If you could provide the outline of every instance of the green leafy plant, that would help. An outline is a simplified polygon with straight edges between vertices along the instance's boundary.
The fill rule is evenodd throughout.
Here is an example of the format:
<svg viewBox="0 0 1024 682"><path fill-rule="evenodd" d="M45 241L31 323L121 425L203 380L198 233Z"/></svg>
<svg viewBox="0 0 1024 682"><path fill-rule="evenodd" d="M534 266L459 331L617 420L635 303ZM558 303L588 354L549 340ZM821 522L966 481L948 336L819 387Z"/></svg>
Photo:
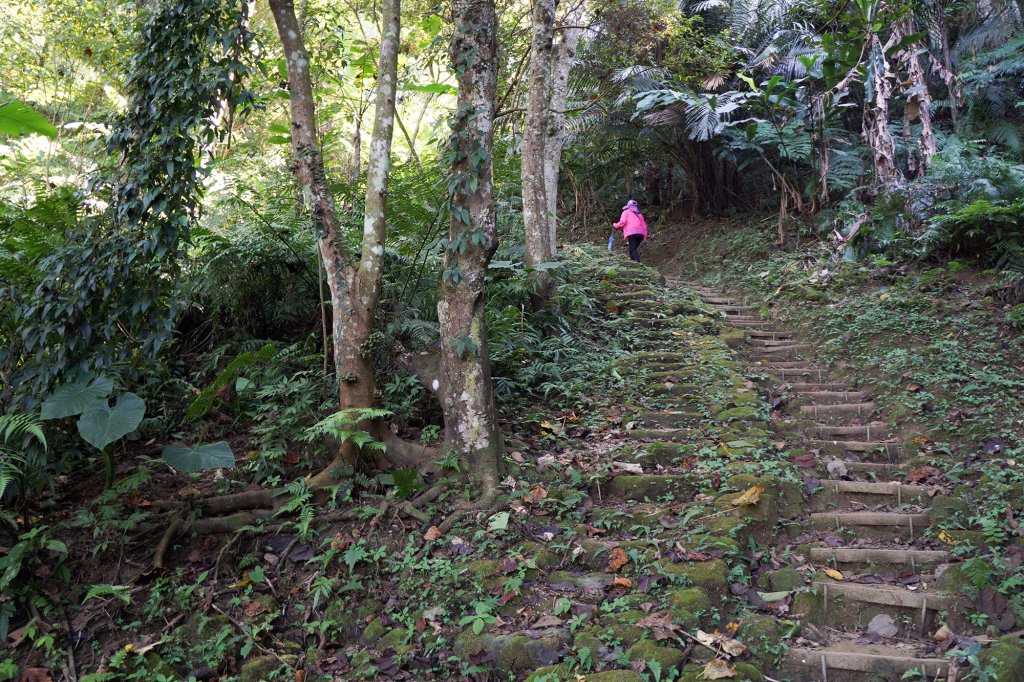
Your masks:
<svg viewBox="0 0 1024 682"><path fill-rule="evenodd" d="M223 441L195 446L168 446L162 452L162 458L176 470L188 473L214 468L232 468L235 464L234 454L229 444Z"/></svg>
<svg viewBox="0 0 1024 682"><path fill-rule="evenodd" d="M45 450L48 445L40 422L34 415L22 414L0 415L0 500L3 500L11 484L25 478L31 465L31 456L28 451L28 446L33 442Z"/></svg>
<svg viewBox="0 0 1024 682"><path fill-rule="evenodd" d="M117 397L112 407L108 399L113 390L113 382L107 377L99 377L93 380L85 379L58 388L42 405L42 418L46 420L78 416L77 429L82 439L99 451L104 460L107 489L114 483L114 458L108 446L136 430L144 417L146 408L143 400L134 393L126 392Z"/></svg>

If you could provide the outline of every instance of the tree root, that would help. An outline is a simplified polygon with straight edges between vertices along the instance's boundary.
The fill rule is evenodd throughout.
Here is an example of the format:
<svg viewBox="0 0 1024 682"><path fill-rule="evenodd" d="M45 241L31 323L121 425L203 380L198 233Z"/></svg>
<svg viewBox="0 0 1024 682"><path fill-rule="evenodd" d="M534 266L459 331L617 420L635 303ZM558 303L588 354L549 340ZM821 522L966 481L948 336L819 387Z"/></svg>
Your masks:
<svg viewBox="0 0 1024 682"><path fill-rule="evenodd" d="M463 509L456 510L438 527L442 534L446 534L457 523L466 516L473 513L492 509L497 499L497 491L492 489L485 491L477 501L472 505Z"/></svg>
<svg viewBox="0 0 1024 682"><path fill-rule="evenodd" d="M166 553L174 539L183 525L184 519L182 512L176 512L172 517L161 539L156 548L153 561L153 569L160 570L164 568L164 558Z"/></svg>

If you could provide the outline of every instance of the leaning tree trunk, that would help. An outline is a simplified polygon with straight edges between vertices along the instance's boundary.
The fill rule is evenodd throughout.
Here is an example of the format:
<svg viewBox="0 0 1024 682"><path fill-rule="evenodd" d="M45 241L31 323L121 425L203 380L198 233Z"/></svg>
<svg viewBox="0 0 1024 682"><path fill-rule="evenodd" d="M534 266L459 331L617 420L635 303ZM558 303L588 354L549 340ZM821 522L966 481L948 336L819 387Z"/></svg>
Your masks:
<svg viewBox="0 0 1024 682"><path fill-rule="evenodd" d="M920 43L914 42L903 49L898 57L905 61L908 77L905 84L906 98L904 117L904 135L907 143L908 163L909 170L918 176L924 176L932 158L937 151L930 110L932 100L929 92L927 75L919 57ZM915 32L912 15L903 20L894 32L898 40L903 40ZM921 126L921 131L915 148L912 142L911 124L918 119Z"/></svg>
<svg viewBox="0 0 1024 682"><path fill-rule="evenodd" d="M889 68L889 63L885 56L887 46L883 47L877 33L872 31L869 36L869 65L865 81L866 94L862 117L862 128L865 141L871 150L873 166L880 190L884 193L902 183L904 178L895 164L895 144L888 128L889 120L889 106L893 88L893 75Z"/></svg>
<svg viewBox="0 0 1024 682"><path fill-rule="evenodd" d="M320 249L331 294L333 321L332 333L341 409L372 407L377 399L371 359L363 352L373 330L375 309L379 300L384 258L386 199L396 91L400 0L386 0L378 71L377 102L368 174L361 258L357 261L346 246L328 184L316 131L315 109L307 54L292 0L269 0L284 51L289 81L293 161L292 168L320 238ZM349 445L340 455L351 460L355 454Z"/></svg>
<svg viewBox="0 0 1024 682"><path fill-rule="evenodd" d="M550 243L547 212L549 203L546 193L544 170L545 152L548 124L549 90L555 7L555 0L533 0L533 29L530 59L528 101L521 157L521 183L526 255L526 266L530 268L531 300L535 311L546 307L554 295L554 282L548 269L537 269L549 260L554 248Z"/></svg>
<svg viewBox="0 0 1024 682"><path fill-rule="evenodd" d="M497 78L496 14L494 0L454 0L455 29L450 51L458 82L458 102L451 139L454 148L452 212L449 243L445 256L438 307L441 340L442 404L445 414L446 443L467 462L469 471L482 487L481 503L488 504L496 493L502 443L496 420L484 312L484 290L488 264L497 246L497 234L492 171L493 125Z"/></svg>
<svg viewBox="0 0 1024 682"><path fill-rule="evenodd" d="M557 248L557 208L560 166L565 139L566 109L569 74L574 62L576 50L582 31L579 25L582 20L585 3L581 0L567 15L565 21L567 25L562 31L553 59L552 67L550 111L547 124L547 137L544 147L544 182L547 205L549 260L554 260Z"/></svg>

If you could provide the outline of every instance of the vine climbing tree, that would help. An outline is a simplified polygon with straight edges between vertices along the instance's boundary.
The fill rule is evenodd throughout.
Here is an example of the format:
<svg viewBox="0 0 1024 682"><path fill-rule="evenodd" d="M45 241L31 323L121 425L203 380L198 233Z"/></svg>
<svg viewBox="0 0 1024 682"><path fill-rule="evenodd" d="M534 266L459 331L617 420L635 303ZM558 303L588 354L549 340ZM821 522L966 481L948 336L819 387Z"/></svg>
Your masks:
<svg viewBox="0 0 1024 682"><path fill-rule="evenodd" d="M4 352L21 355L16 375L6 388L31 403L56 383L106 371L117 363L153 356L170 337L175 312L173 303L183 244L199 217L205 172L199 150L227 136L236 113L246 111L253 98L243 85L250 74L254 35L248 28L249 3L232 0L195 0L188 2L158 2L148 7L127 78L128 103L107 142L108 151L119 159L113 171L100 171L92 180L92 192L108 197L106 209L90 214L68 242L40 261L41 283L16 310L21 345Z"/></svg>

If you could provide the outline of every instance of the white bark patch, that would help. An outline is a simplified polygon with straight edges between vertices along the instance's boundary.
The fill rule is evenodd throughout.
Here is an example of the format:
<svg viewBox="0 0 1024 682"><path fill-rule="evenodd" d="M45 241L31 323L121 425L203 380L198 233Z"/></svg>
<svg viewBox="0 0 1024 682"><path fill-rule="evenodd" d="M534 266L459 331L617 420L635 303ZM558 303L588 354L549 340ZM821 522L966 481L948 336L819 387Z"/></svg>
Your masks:
<svg viewBox="0 0 1024 682"><path fill-rule="evenodd" d="M431 384L432 390L435 391L435 392L439 390L440 384L438 380L434 379Z"/></svg>
<svg viewBox="0 0 1024 682"><path fill-rule="evenodd" d="M384 251L384 248L380 245L379 244L372 247L371 251L374 255L379 256L383 255Z"/></svg>

